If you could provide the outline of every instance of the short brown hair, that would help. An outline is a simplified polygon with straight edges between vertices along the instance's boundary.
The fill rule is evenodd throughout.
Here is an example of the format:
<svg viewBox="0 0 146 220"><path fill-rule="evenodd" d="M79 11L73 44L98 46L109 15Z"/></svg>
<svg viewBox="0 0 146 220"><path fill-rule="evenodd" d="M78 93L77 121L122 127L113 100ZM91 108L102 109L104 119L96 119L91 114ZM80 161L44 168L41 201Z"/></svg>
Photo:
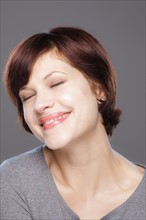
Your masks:
<svg viewBox="0 0 146 220"><path fill-rule="evenodd" d="M61 56L62 56L74 67L83 73L86 78L92 83L91 89L96 88L96 84L100 85L104 92L107 99L99 105L99 110L102 116L104 126L108 135L111 136L114 129L119 122L121 110L115 108L116 96L116 86L115 73L111 61L101 43L90 34L83 30L79 28L69 27L59 27L53 29L48 33L42 33L36 34L30 37L19 44L16 47L12 52L7 62L4 75L4 79L7 90L13 102L17 107L19 119L25 130L32 133L24 119L22 103L19 96L19 92L22 87L28 83L32 68L34 64L38 57L46 52L50 51L55 48Z"/></svg>

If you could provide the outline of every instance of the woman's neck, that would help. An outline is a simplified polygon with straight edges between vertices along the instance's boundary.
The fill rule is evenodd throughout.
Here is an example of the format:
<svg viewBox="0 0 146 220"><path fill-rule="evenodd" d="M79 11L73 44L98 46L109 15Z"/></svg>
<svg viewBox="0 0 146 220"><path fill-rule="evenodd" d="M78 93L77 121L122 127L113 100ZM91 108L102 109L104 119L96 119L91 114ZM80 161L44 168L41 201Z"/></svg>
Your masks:
<svg viewBox="0 0 146 220"><path fill-rule="evenodd" d="M114 176L118 169L119 165L116 154L114 152L111 148L108 137L104 134L100 135L95 138L87 138L84 142L78 141L77 144L73 144L68 147L62 148L58 150L51 151L46 147L45 154L47 163L53 175L54 179L66 186L68 186L74 190L78 189L86 191L87 189L88 193L91 188L93 194L95 190L102 188L107 187L107 181L112 180Z"/></svg>
<svg viewBox="0 0 146 220"><path fill-rule="evenodd" d="M118 190L131 184L132 180L137 179L137 176L141 175L138 169L134 165L117 153L111 148L109 140L103 127L101 127L98 133L91 132L93 133L87 135L81 139L75 141L71 143L67 146L54 151L49 149L48 147L44 148L44 153L46 162L55 180L66 187L68 187L75 191L81 190L88 193L93 194L98 191L105 191L105 187L108 190L110 187Z"/></svg>

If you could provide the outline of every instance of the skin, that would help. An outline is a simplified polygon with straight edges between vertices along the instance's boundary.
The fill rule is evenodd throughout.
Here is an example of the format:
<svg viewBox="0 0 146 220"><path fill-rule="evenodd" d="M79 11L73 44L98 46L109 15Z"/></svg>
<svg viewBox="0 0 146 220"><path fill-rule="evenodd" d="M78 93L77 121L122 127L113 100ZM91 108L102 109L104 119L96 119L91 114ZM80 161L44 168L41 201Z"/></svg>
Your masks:
<svg viewBox="0 0 146 220"><path fill-rule="evenodd" d="M33 67L31 75L28 84L21 90L19 95L23 103L24 116L27 123L34 135L46 145L44 148L44 156L47 164L53 176L54 180L61 195L64 200L73 211L82 219L99 219L126 201L138 186L143 176L144 170L128 161L112 149L102 121L101 115L98 111L98 99L105 99L104 92L97 88L97 95L93 94L88 82L81 72L80 72L64 60L56 56L55 50L44 54L38 58ZM40 118L53 113L53 114L59 112L71 112L66 120L49 129L44 130L40 123Z"/></svg>

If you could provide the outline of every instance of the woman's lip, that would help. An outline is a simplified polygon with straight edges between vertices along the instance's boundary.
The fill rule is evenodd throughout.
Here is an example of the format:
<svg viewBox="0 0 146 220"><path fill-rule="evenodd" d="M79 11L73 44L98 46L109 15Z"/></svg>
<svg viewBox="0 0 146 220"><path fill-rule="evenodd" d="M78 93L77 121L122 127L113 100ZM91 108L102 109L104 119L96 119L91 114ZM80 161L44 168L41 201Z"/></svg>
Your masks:
<svg viewBox="0 0 146 220"><path fill-rule="evenodd" d="M65 113L57 117L55 117L55 118L48 121L47 121L42 125L44 130L47 130L55 127L62 123L67 119L70 114L71 113Z"/></svg>
<svg viewBox="0 0 146 220"><path fill-rule="evenodd" d="M57 119L60 120L58 119L66 115L70 114L70 112L57 112L43 116L39 119L40 125L43 126L44 124L48 124L54 121L58 122L57 121Z"/></svg>

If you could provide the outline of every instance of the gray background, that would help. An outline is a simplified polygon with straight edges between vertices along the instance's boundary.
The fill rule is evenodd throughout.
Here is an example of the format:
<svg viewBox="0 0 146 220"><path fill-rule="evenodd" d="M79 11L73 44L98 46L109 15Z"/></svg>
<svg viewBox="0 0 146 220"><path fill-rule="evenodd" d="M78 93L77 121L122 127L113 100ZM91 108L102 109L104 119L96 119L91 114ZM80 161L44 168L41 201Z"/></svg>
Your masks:
<svg viewBox="0 0 146 220"><path fill-rule="evenodd" d="M141 0L137 1L127 0L108 1L104 0L100 1L79 1L75 0L71 1L33 1L25 0L23 1L5 0L1 2L1 76L5 64L10 52L19 41L33 34L40 32L45 32L49 29L58 26L73 26L80 27L88 31L100 40L106 49L112 59L117 72L118 88L117 105L123 109L123 113L120 124L115 131L111 141L113 147L122 154L134 162L145 163L145 1ZM18 124L16 111L14 107L7 96L3 86L1 86L1 162L5 159L26 151L40 144L32 135L25 132Z"/></svg>

